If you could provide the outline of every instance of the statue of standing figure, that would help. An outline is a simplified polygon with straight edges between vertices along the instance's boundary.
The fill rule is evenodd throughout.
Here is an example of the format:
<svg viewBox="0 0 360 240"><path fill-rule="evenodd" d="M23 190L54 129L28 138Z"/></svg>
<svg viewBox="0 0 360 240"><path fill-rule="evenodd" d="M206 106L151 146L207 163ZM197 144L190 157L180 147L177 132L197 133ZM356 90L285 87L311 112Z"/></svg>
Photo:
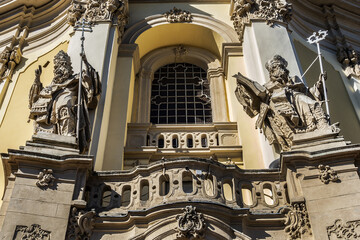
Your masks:
<svg viewBox="0 0 360 240"><path fill-rule="evenodd" d="M41 70L41 65L35 72L35 80L30 90L29 97L30 119L35 120L35 134L39 132L51 133L60 135L78 137L79 148L80 152L86 151L90 142L91 133L88 109L95 109L98 101L98 96L101 92L101 83L98 74L95 70L88 62L85 55L82 55L82 60L84 61L86 68L83 73L81 98L82 102L80 110L80 119L79 136L76 136L77 110L79 79L79 74L73 74L70 56L62 50L54 57L54 78L49 86L43 87L40 81Z"/></svg>
<svg viewBox="0 0 360 240"><path fill-rule="evenodd" d="M339 131L335 126L330 126L328 119L321 106L323 99L323 89L321 77L313 87L307 88L301 80L297 77L290 78L286 60L279 55L275 55L272 59L267 62L265 66L269 72L270 80L263 85L249 79L239 73L234 76L237 80L237 88L235 92L238 100L243 106L245 112L251 117L259 115L255 126L263 131L270 144L279 144L283 151L290 150L293 143L294 134L301 133L310 132L318 130L324 130Z"/></svg>

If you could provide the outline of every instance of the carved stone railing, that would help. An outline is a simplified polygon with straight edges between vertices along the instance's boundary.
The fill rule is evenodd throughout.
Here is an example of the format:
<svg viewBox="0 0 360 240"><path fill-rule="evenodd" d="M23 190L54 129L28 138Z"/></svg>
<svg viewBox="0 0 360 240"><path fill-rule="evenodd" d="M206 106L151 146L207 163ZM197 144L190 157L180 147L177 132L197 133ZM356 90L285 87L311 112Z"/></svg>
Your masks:
<svg viewBox="0 0 360 240"><path fill-rule="evenodd" d="M225 162L230 158L237 163L242 162L241 157L242 148L239 142L237 127L237 123L225 123L182 125L183 124L171 125L157 125L132 123L128 125L127 143L125 149L125 167L132 167L141 163L146 164L154 161L159 160L163 157L178 157L186 155L189 156L200 156L207 157L212 156L220 162Z"/></svg>
<svg viewBox="0 0 360 240"><path fill-rule="evenodd" d="M163 160L146 166L140 166L130 171L104 171L98 172L88 180L85 195L88 209L94 209L101 215L122 214L134 210L143 210L165 204L184 202L204 202L225 205L234 209L247 208L251 211L265 213L263 212L274 213L284 207L290 205L287 195L287 189L285 177L276 170L242 170L235 165L226 165L207 159L181 159ZM106 180L111 177L111 181Z"/></svg>

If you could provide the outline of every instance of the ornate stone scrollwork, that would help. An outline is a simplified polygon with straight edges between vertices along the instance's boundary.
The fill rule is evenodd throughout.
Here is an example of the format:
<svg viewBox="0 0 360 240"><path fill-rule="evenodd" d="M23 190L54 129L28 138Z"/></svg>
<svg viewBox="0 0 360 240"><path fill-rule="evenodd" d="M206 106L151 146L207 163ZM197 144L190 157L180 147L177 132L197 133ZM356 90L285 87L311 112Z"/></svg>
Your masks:
<svg viewBox="0 0 360 240"><path fill-rule="evenodd" d="M22 57L22 53L19 47L12 47L14 48L8 47L6 47L0 55L0 84L4 79L8 78L11 79L15 68L20 62Z"/></svg>
<svg viewBox="0 0 360 240"><path fill-rule="evenodd" d="M121 35L123 34L125 26L128 21L128 0L90 0L85 4L73 0L70 8L68 12L68 21L70 25L74 26L75 23L83 17L89 22L103 22L110 21L114 24L118 26Z"/></svg>
<svg viewBox="0 0 360 240"><path fill-rule="evenodd" d="M234 10L231 19L233 21L234 27L239 36L239 39L242 40L243 36L243 32L245 24L249 23L250 19L260 19L266 21L271 27L276 21L281 22L289 22L291 18L292 5L287 3L285 0L234 0Z"/></svg>
<svg viewBox="0 0 360 240"><path fill-rule="evenodd" d="M337 219L333 225L327 227L327 232L329 239L333 239L332 235L336 234L336 239L356 239L360 238L360 220L351 221L344 223L341 219Z"/></svg>
<svg viewBox="0 0 360 240"><path fill-rule="evenodd" d="M68 11L68 23L72 26L76 25L75 24L81 17L85 11L86 10L84 6L82 4L78 3L73 0L69 10Z"/></svg>
<svg viewBox="0 0 360 240"><path fill-rule="evenodd" d="M14 235L13 240L50 240L50 231L48 231L41 229L41 226L37 224L34 224L30 226L30 227L18 225L16 227Z"/></svg>
<svg viewBox="0 0 360 240"><path fill-rule="evenodd" d="M295 203L291 205L293 206L283 208L280 212L287 215L284 223L286 226L284 230L288 235L289 239L296 239L301 238L301 236L307 233L311 235L312 234L311 229L311 227L306 207L305 203Z"/></svg>
<svg viewBox="0 0 360 240"><path fill-rule="evenodd" d="M68 231L67 229L66 239L71 240L90 239L95 223L95 219L94 218L96 214L95 211L91 211L87 212L83 211L78 211L77 207L73 207L71 211L71 215L69 220Z"/></svg>
<svg viewBox="0 0 360 240"><path fill-rule="evenodd" d="M337 57L338 61L342 64L342 66L345 71L346 75L353 75L359 78L360 78L360 53L356 51L350 47L338 47Z"/></svg>
<svg viewBox="0 0 360 240"><path fill-rule="evenodd" d="M56 179L53 175L53 170L51 169L43 169L43 171L39 173L40 174L36 177L39 179L36 183L37 186L41 188L49 187L53 186Z"/></svg>
<svg viewBox="0 0 360 240"><path fill-rule="evenodd" d="M192 16L190 12L188 11L182 10L175 7L173 9L163 14L166 19L169 23L175 23L188 22L192 22Z"/></svg>
<svg viewBox="0 0 360 240"><path fill-rule="evenodd" d="M319 171L319 178L323 183L328 184L330 181L335 182L339 180L339 178L336 171L332 169L331 168L331 167L327 165L325 166L322 164L321 163L318 167Z"/></svg>
<svg viewBox="0 0 360 240"><path fill-rule="evenodd" d="M176 217L178 224L177 228L178 232L178 237L184 237L188 239L200 239L204 238L204 234L206 229L206 224L204 219L203 214L199 213L196 212L196 207L194 207L190 205L183 208L184 212L183 214Z"/></svg>

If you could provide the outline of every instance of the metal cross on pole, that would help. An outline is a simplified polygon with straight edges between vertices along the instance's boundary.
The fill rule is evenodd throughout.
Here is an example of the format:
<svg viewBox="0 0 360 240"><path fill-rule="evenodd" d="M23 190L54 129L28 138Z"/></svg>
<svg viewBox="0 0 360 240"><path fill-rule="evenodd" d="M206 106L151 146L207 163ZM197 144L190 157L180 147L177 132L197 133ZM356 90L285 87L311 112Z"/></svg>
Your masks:
<svg viewBox="0 0 360 240"><path fill-rule="evenodd" d="M328 101L326 89L324 74L323 66L322 62L321 53L319 42L324 39L328 35L327 32L329 31L319 30L318 32L314 32L311 36L307 38L307 42L311 44L316 43L317 47L318 57L320 66L322 82L323 84L323 88L325 101L326 111L330 122L330 115Z"/></svg>
<svg viewBox="0 0 360 240"><path fill-rule="evenodd" d="M80 66L80 74L78 90L78 94L77 113L77 117L76 136L79 143L79 141L80 113L81 109L82 101L81 102L82 80L82 71L83 59L82 59L85 53L84 48L84 41L85 39L84 32L92 32L91 23L86 21L83 17L82 21L77 21L74 27L75 32L76 31L81 31L82 33L80 40L81 38L81 50L80 57L81 55Z"/></svg>

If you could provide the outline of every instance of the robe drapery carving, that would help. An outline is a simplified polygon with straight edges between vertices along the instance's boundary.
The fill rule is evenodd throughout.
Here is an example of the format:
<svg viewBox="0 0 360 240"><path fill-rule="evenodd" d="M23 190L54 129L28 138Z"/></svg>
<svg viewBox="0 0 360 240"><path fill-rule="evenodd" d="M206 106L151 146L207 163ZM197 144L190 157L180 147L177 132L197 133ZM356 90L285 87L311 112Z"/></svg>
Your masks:
<svg viewBox="0 0 360 240"><path fill-rule="evenodd" d="M74 75L72 69L70 57L65 52L61 51L54 57L54 76L53 80L49 86L43 87L40 81L41 67L35 71L35 80L30 90L29 99L29 103L30 113L29 118L35 121L35 134L41 132L52 133L67 136L72 136L76 137L76 120L79 78L79 74ZM98 96L101 91L101 85L98 74L92 66L88 62L84 54L82 58L85 64L86 68L83 73L82 88L82 103L80 111L80 121L78 141L80 152L84 152L87 148L90 141L90 126L88 109L93 109L97 106Z"/></svg>
<svg viewBox="0 0 360 240"><path fill-rule="evenodd" d="M313 87L308 88L296 77L290 78L287 68L287 61L279 55L275 55L274 58L267 62L265 66L269 72L270 80L263 85L248 79L240 73L234 76L237 80L237 88L235 92L238 100L243 106L246 113L251 117L258 115L256 123L256 127L262 130L271 144L279 144L284 151L290 150L294 134L328 129L338 131L337 127L328 125L328 120L321 106L321 102L323 99L323 90L321 78Z"/></svg>

